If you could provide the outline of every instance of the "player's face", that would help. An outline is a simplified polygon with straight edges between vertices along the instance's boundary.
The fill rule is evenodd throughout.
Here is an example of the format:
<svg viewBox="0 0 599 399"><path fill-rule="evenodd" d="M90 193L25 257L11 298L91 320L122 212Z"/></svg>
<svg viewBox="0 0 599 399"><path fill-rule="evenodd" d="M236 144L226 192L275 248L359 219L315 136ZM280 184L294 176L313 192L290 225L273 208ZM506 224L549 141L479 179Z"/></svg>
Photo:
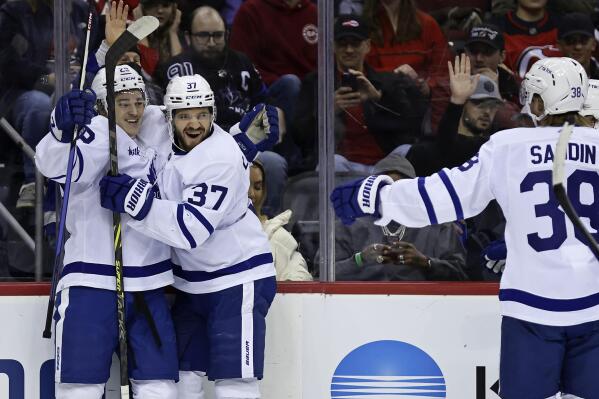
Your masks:
<svg viewBox="0 0 599 399"><path fill-rule="evenodd" d="M225 47L225 28L224 21L217 15L206 15L198 14L192 22L191 37L190 41L193 48L202 58L209 59L217 59L223 54Z"/></svg>
<svg viewBox="0 0 599 399"><path fill-rule="evenodd" d="M248 196L252 202L253 205L260 214L261 208L265 194L264 187L264 177L260 168L256 166L252 165L250 168L250 183L248 192Z"/></svg>
<svg viewBox="0 0 599 399"><path fill-rule="evenodd" d="M212 114L209 107L203 107L199 108L192 108L175 110L175 114L173 119L176 133L180 145L184 150L189 151L202 142L209 134L212 121Z"/></svg>
<svg viewBox="0 0 599 399"><path fill-rule="evenodd" d="M145 108L145 99L143 94L139 89L117 93L115 97L115 108L116 124L120 127L131 137L135 137L139 132L141 125L142 118Z"/></svg>
<svg viewBox="0 0 599 399"><path fill-rule="evenodd" d="M371 49L370 40L361 40L357 38L349 37L336 40L334 45L336 62L339 68L344 71L351 68L351 69L362 70L365 58Z"/></svg>
<svg viewBox="0 0 599 399"><path fill-rule="evenodd" d="M493 99L485 99L483 100L470 100L466 102L464 109L464 114L463 118L464 124L473 134L481 134L486 132L490 129L496 114L498 107L500 103Z"/></svg>
<svg viewBox="0 0 599 399"><path fill-rule="evenodd" d="M466 53L470 61L472 69L472 73L479 73L482 69L487 68L493 71L497 71L499 64L503 62L503 56L504 52L498 50L490 45L483 43L472 43L466 47Z"/></svg>
<svg viewBox="0 0 599 399"><path fill-rule="evenodd" d="M589 64L591 58L596 46L596 41L593 37L585 36L587 35L572 34L559 41L558 42L558 48L561 50L565 57L573 58L584 66Z"/></svg>

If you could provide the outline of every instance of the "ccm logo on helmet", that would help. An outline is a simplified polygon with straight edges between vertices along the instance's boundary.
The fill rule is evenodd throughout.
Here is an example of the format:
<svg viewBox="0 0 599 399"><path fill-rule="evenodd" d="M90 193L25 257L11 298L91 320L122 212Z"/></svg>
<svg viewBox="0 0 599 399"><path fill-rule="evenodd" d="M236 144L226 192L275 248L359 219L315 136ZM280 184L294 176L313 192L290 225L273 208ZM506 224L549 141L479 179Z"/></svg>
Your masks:
<svg viewBox="0 0 599 399"><path fill-rule="evenodd" d="M195 99L199 99L203 98L203 96L197 95L189 95L191 96L187 96L184 98L188 100Z"/></svg>

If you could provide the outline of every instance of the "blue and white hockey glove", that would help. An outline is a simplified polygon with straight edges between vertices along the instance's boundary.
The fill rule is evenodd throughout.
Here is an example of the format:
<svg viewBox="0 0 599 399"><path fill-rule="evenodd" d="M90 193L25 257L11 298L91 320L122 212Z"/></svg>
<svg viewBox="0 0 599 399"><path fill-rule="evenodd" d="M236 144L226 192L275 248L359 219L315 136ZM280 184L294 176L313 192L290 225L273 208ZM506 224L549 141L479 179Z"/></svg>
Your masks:
<svg viewBox="0 0 599 399"><path fill-rule="evenodd" d="M261 152L269 150L279 142L280 134L280 124L279 113L277 107L270 105L266 105L261 103L253 107L253 109L246 113L240 122L239 127L249 138L256 146L257 150Z"/></svg>
<svg viewBox="0 0 599 399"><path fill-rule="evenodd" d="M120 174L116 176L107 175L103 177L99 183L100 187L101 206L114 212L123 213L127 213L137 220L143 220L149 212L154 198L154 190L152 184L142 179L135 179L125 174Z"/></svg>
<svg viewBox="0 0 599 399"><path fill-rule="evenodd" d="M53 136L59 141L65 143L70 143L73 139L75 125L81 126L89 124L95 115L94 107L96 100L96 94L90 89L83 91L77 89L73 89L61 97L58 101L55 108L52 113L50 121L50 130Z"/></svg>
<svg viewBox="0 0 599 399"><path fill-rule="evenodd" d="M331 194L330 198L336 214L346 226L353 223L356 218L371 215L378 219L381 216L378 210L379 201L378 196L380 189L388 184L392 184L393 180L389 176L381 175L374 175L361 179L336 187Z"/></svg>
<svg viewBox="0 0 599 399"><path fill-rule="evenodd" d="M506 245L504 240L497 240L492 242L483 250L482 254L486 268L496 274L503 273L505 266L507 254L507 250Z"/></svg>
<svg viewBox="0 0 599 399"><path fill-rule="evenodd" d="M256 157L258 153L258 150L255 144L251 141L247 135L242 132L234 135L233 137L237 143L239 147L243 153L247 161L253 162Z"/></svg>

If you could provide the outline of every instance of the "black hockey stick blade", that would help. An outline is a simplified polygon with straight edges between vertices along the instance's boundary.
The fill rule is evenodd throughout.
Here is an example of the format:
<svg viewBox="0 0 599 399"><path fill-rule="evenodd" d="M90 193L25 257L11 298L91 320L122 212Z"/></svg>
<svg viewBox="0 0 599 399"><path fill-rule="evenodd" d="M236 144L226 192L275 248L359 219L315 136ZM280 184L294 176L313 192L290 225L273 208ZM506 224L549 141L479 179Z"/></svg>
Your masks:
<svg viewBox="0 0 599 399"><path fill-rule="evenodd" d="M556 147L555 155L553 164L552 177L553 190L555 194L556 198L566 214L573 224L575 228L579 230L585 237L589 248L599 261L599 245L580 219L571 203L566 191L564 183L565 181L565 163L568 144L573 131L572 125L565 123L561 131Z"/></svg>

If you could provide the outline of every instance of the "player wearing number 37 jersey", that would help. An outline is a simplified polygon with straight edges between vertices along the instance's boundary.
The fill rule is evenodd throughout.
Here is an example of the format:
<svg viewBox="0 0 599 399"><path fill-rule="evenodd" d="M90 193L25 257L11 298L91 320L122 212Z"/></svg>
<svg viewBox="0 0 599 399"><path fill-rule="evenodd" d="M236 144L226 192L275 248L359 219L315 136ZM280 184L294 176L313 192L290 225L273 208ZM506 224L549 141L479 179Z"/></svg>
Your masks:
<svg viewBox="0 0 599 399"><path fill-rule="evenodd" d="M442 170L431 176L393 182L386 176L374 176L335 188L331 196L337 215L346 223L352 223L357 216L374 215L377 219L376 224L385 225L394 220L410 227L418 227L472 217L481 212L493 198L499 203L507 220L505 238L508 250L505 271L502 277L499 296L503 318L500 367L500 396L507 399L541 399L563 394L588 399L599 399L599 263L585 242L584 236L577 231L561 209L552 191L552 164L560 129L565 121L576 124L567 152L566 169L568 195L577 212L593 233L599 230L599 134L578 114L587 95L588 81L585 71L576 61L568 58L547 58L534 64L523 82L523 100L540 127L511 129L494 134L477 155L460 167Z"/></svg>
<svg viewBox="0 0 599 399"><path fill-rule="evenodd" d="M214 123L216 110L213 93L206 81L199 75L172 78L164 99L174 143L172 156L157 180L162 198L157 200L150 194L152 186L139 178L133 184L128 176L106 177L101 182L102 206L132 215L136 220L129 222L129 226L150 237L173 246L172 256L177 294L172 311L178 346L180 373L178 387L178 399L203 399L202 375L216 381L215 390L217 399L239 398L248 399L259 398L258 379L262 378L265 334L265 317L275 294L275 270L268 240L257 217L249 207L248 191L249 181L249 163L234 138ZM265 115L276 116L276 109L272 106ZM274 129L274 119L267 122Z"/></svg>

